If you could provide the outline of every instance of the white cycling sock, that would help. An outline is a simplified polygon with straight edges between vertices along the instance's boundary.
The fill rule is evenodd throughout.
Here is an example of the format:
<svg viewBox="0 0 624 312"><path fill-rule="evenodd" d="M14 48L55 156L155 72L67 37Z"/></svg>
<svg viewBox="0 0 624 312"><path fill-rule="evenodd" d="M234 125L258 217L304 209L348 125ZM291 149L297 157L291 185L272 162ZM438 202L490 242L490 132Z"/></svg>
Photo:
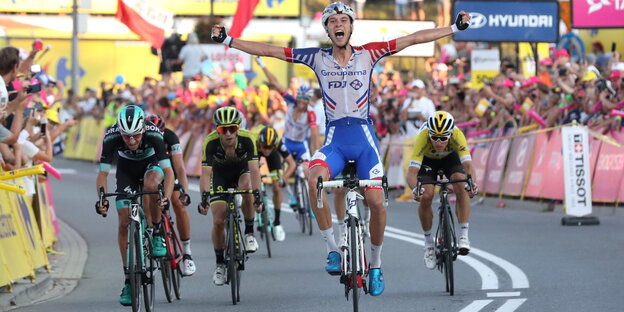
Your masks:
<svg viewBox="0 0 624 312"><path fill-rule="evenodd" d="M183 240L181 241L183 249L184 249L184 254L189 255L191 255L191 243L190 239L188 240Z"/></svg>
<svg viewBox="0 0 624 312"><path fill-rule="evenodd" d="M376 246L378 245L371 244L371 259L369 264L371 269L372 268L380 268L381 266L381 255L382 245Z"/></svg>
<svg viewBox="0 0 624 312"><path fill-rule="evenodd" d="M434 245L434 240L431 234L431 230L427 231L424 231L425 243L425 247L429 247Z"/></svg>
<svg viewBox="0 0 624 312"><path fill-rule="evenodd" d="M333 232L333 228L331 226L330 228L325 230L321 230L321 233L324 240L326 244L327 251L328 253L332 251L337 251L339 250L337 246Z"/></svg>
<svg viewBox="0 0 624 312"><path fill-rule="evenodd" d="M468 237L469 223L459 223L460 229L460 237L463 236Z"/></svg>

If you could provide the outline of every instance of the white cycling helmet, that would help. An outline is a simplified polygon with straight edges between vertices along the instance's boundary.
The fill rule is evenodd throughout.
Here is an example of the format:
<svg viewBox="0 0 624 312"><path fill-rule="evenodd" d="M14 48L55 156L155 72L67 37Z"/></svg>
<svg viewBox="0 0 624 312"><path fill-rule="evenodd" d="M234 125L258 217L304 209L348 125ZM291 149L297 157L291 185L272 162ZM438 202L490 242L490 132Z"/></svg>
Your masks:
<svg viewBox="0 0 624 312"><path fill-rule="evenodd" d="M352 23L355 19L355 13L351 7L341 2L335 2L330 4L323 10L322 19L322 24L325 30L328 31L327 24L328 19L332 16L338 14L345 14L349 16Z"/></svg>

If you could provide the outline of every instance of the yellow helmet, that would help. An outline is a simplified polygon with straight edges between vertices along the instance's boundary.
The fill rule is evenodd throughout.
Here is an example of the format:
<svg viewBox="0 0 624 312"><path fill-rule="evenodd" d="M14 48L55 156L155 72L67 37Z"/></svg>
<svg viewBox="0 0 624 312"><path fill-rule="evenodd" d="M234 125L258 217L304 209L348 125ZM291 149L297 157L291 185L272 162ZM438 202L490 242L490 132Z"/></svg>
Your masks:
<svg viewBox="0 0 624 312"><path fill-rule="evenodd" d="M277 132L274 128L267 126L261 130L258 136L258 142L263 145L271 147L275 147L278 145L279 141L279 136Z"/></svg>
<svg viewBox="0 0 624 312"><path fill-rule="evenodd" d="M445 111L436 111L435 114L429 117L427 123L428 130L430 136L450 136L452 133L455 126L454 124L454 120L453 116L449 113Z"/></svg>

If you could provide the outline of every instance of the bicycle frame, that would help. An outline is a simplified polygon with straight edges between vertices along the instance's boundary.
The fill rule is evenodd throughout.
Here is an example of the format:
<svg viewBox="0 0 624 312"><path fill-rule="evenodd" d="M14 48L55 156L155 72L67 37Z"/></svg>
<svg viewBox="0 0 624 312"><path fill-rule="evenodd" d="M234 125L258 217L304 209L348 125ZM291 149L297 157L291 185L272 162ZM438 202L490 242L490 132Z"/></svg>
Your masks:
<svg viewBox="0 0 624 312"><path fill-rule="evenodd" d="M364 197L357 192L357 189L363 187L382 186L384 191L384 204L387 208L388 202L388 187L387 180L385 176L380 180L359 180L356 175L353 167L345 180L323 181L320 175L317 180L317 202L319 209L323 209L322 192L322 188L337 188L346 187L348 190L345 196L346 206L347 208L344 222L347 224L346 241L347 246L341 246L342 255L341 259L342 269L340 281L345 285L345 295L348 300L349 291L352 291L352 298L354 311L358 311L358 288L363 288L365 293L368 293L365 278L368 273L368 265L364 245L364 237L359 220L359 214L357 200ZM354 166L352 162L348 165Z"/></svg>

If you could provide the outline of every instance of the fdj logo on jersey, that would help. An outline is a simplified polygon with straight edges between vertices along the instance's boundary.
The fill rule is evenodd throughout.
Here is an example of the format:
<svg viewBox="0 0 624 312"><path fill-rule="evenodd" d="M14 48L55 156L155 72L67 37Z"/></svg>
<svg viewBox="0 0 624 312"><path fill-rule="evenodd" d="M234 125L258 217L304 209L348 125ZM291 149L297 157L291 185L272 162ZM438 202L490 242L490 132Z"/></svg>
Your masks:
<svg viewBox="0 0 624 312"><path fill-rule="evenodd" d="M329 81L328 84L328 88L330 89L335 88L333 89L340 88L345 88L347 84L347 82L345 81Z"/></svg>

